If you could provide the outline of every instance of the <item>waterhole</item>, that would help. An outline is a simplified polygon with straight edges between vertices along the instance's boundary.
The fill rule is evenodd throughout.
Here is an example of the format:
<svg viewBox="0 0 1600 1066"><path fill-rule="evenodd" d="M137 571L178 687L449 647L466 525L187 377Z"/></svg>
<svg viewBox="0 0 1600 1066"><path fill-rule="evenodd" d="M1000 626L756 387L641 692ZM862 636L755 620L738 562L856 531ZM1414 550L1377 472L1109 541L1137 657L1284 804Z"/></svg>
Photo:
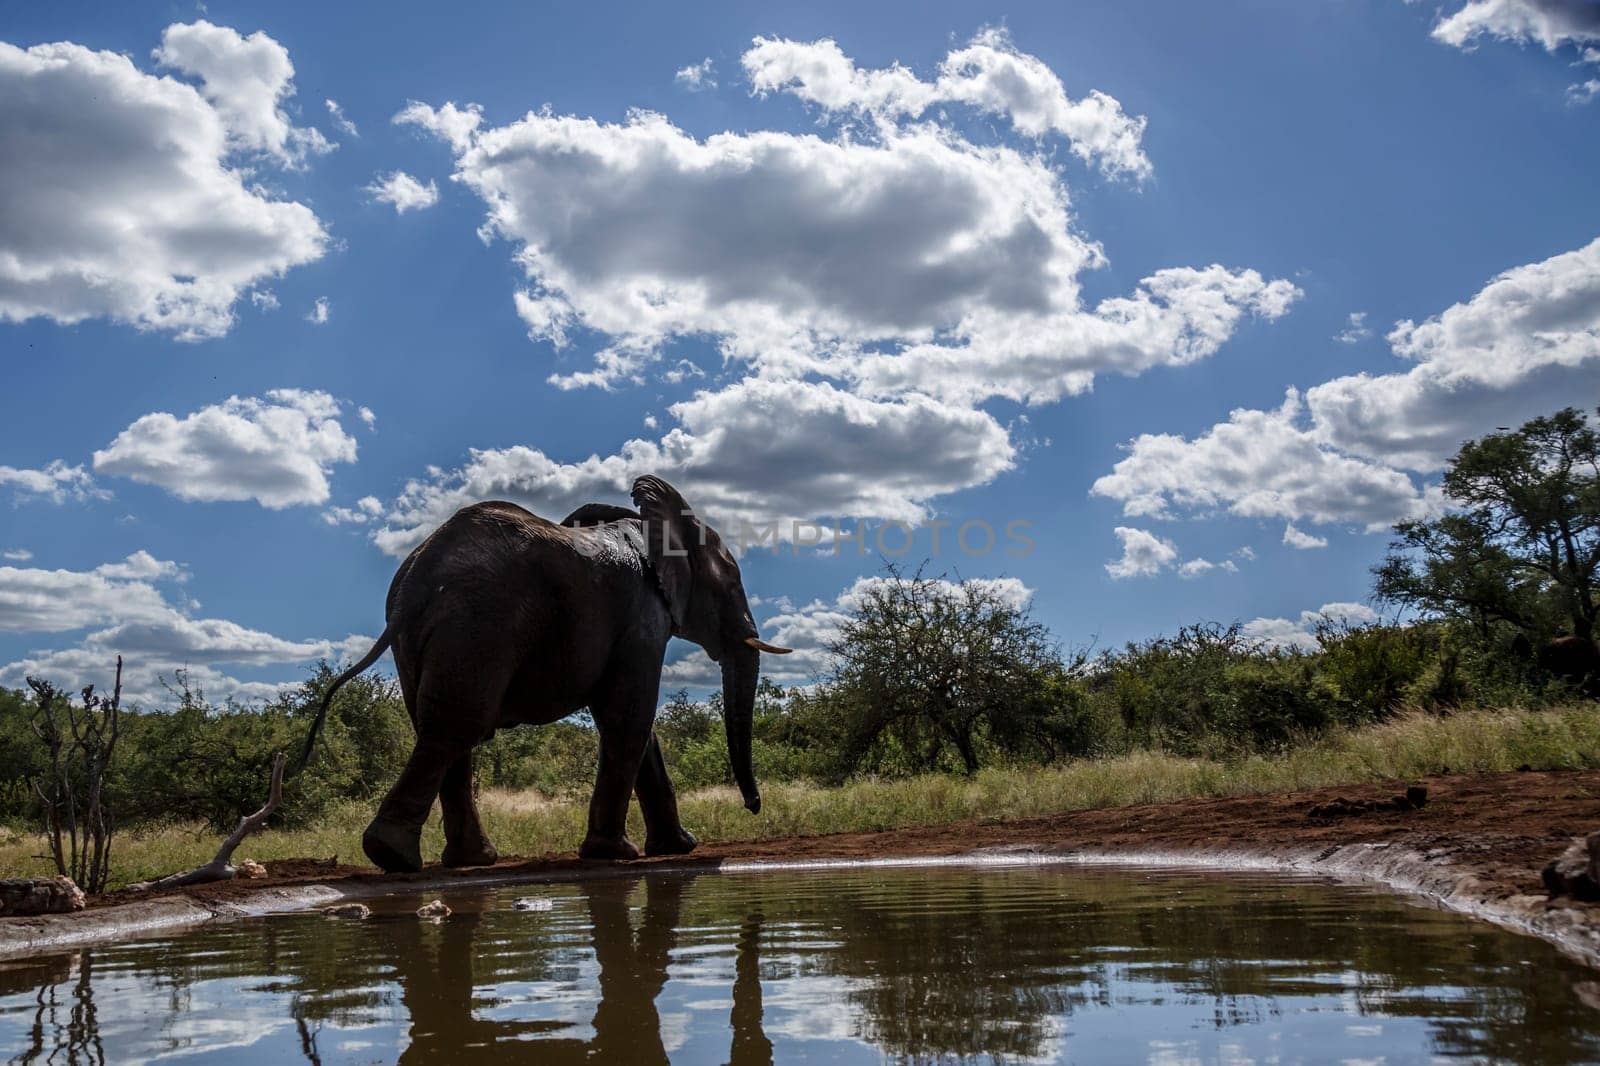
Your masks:
<svg viewBox="0 0 1600 1066"><path fill-rule="evenodd" d="M1594 974L1539 941L1369 890L1271 876L1025 865L1005 868L905 868L625 877L443 894L454 913L437 923L416 918L416 907L440 894L384 898L365 922L306 914L237 921L179 935L0 965L0 1048L12 1062L445 1063L731 1063L804 1062L1409 1063L1452 1058L1539 1063L1600 1061L1600 989Z"/></svg>

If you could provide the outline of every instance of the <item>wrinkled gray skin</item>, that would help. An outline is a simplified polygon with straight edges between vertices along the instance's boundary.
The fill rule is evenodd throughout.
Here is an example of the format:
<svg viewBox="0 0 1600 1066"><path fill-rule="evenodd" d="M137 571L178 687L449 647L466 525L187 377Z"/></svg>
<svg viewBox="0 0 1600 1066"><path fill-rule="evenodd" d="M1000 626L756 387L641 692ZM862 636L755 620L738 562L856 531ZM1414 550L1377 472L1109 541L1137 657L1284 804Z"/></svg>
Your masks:
<svg viewBox="0 0 1600 1066"><path fill-rule="evenodd" d="M662 480L647 476L636 480L631 496L639 510L588 504L558 526L509 502L482 503L462 509L419 545L400 567L389 590L384 633L371 651L330 687L305 748L308 756L334 690L392 648L403 696L418 736L413 754L363 836L365 854L386 872L421 869L420 832L436 795L441 801L446 842L442 860L449 866L487 865L498 857L482 828L471 790L471 751L501 727L553 722L588 707L599 733L599 764L581 856L587 859L634 859L640 853L624 834L630 794L637 794L646 825L646 854L682 854L697 844L682 824L653 726L665 649L672 635L695 642L721 664L729 760L749 811L759 812L760 797L751 766L751 722L761 654L746 641L757 636L737 564L714 529L697 519L679 493Z"/></svg>

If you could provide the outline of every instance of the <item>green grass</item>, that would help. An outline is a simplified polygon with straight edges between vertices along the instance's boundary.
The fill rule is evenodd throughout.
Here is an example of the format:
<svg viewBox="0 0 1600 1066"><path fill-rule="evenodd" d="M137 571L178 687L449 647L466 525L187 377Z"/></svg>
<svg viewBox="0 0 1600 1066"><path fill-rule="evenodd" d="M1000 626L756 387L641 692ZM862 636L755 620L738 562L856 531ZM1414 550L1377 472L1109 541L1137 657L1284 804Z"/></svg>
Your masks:
<svg viewBox="0 0 1600 1066"><path fill-rule="evenodd" d="M899 780L864 779L831 789L800 782L764 785L762 815L750 817L733 788L713 788L686 795L679 800L684 820L703 841L736 841L937 825L982 818L1021 818L1142 803L1266 793L1419 776L1444 770L1472 772L1600 767L1600 715L1591 704L1547 711L1471 711L1444 717L1412 713L1366 729L1329 734L1279 755L1220 761L1147 752L1045 768L995 768L970 777L931 775ZM488 790L480 804L488 833L505 856L574 850L582 838L586 804L582 799L553 800L534 794ZM113 886L153 877L203 863L214 853L219 836L199 826L168 826L120 835L113 849ZM317 829L265 832L244 842L237 858L338 858L346 862L364 862L358 843L372 805L352 804L333 810ZM42 876L51 872L41 838L0 828L0 876ZM443 845L436 813L424 833L424 855L437 856ZM635 808L631 833L640 841L644 833Z"/></svg>

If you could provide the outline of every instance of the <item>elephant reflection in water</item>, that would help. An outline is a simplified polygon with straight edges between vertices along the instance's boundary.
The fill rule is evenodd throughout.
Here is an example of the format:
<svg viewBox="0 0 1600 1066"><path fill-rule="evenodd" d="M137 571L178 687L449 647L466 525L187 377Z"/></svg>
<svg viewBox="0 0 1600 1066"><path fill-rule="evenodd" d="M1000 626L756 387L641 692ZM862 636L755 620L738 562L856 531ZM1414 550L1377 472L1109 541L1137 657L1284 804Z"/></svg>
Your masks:
<svg viewBox="0 0 1600 1066"><path fill-rule="evenodd" d="M733 989L731 1022L732 1038L730 1066L762 1065L769 1066L773 1061L773 1046L762 1025L763 1009L759 948L763 921L763 914L758 910L747 917L742 926L737 944L736 973Z"/></svg>
<svg viewBox="0 0 1600 1066"><path fill-rule="evenodd" d="M597 1003L592 1020L593 1038L587 1041L557 1035L569 1023L549 1020L498 1020L474 1014L474 938L482 916L459 912L437 927L410 925L395 954L403 1003L411 1020L410 1043L399 1059L403 1065L453 1061L466 1049L494 1047L498 1062L615 1062L645 1065L668 1063L656 1001L668 979L669 958L676 945L683 895L692 877L604 878L585 887L594 955L599 968ZM772 1062L772 1045L763 1032L759 964L760 914L747 919L739 936L732 1010L732 1066L763 1066ZM647 893L639 926L635 930L629 899L641 879Z"/></svg>

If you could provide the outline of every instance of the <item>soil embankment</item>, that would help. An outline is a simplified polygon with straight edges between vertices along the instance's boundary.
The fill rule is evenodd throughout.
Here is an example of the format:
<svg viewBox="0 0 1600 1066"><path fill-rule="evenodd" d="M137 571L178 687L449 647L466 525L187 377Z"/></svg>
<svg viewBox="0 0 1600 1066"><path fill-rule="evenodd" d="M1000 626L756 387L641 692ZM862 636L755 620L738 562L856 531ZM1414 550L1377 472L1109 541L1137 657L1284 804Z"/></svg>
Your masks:
<svg viewBox="0 0 1600 1066"><path fill-rule="evenodd" d="M1396 800L1410 782L1389 782L1290 793L1113 808L1016 821L992 820L893 831L702 845L692 856L614 865L583 863L570 854L506 860L491 868L461 871L432 866L415 875L383 875L367 868L303 860L268 862L268 878L183 888L156 898L121 892L95 898L83 913L35 918L0 919L0 957L37 953L223 917L289 910L387 893L495 882L602 876L609 870L678 867L746 869L753 865L962 856L983 851L1065 856L1077 861L1296 870L1348 880L1380 883L1554 942L1581 960L1600 967L1600 904L1548 899L1539 874L1574 838L1600 827L1600 771L1433 776L1423 781L1428 801L1421 806Z"/></svg>

